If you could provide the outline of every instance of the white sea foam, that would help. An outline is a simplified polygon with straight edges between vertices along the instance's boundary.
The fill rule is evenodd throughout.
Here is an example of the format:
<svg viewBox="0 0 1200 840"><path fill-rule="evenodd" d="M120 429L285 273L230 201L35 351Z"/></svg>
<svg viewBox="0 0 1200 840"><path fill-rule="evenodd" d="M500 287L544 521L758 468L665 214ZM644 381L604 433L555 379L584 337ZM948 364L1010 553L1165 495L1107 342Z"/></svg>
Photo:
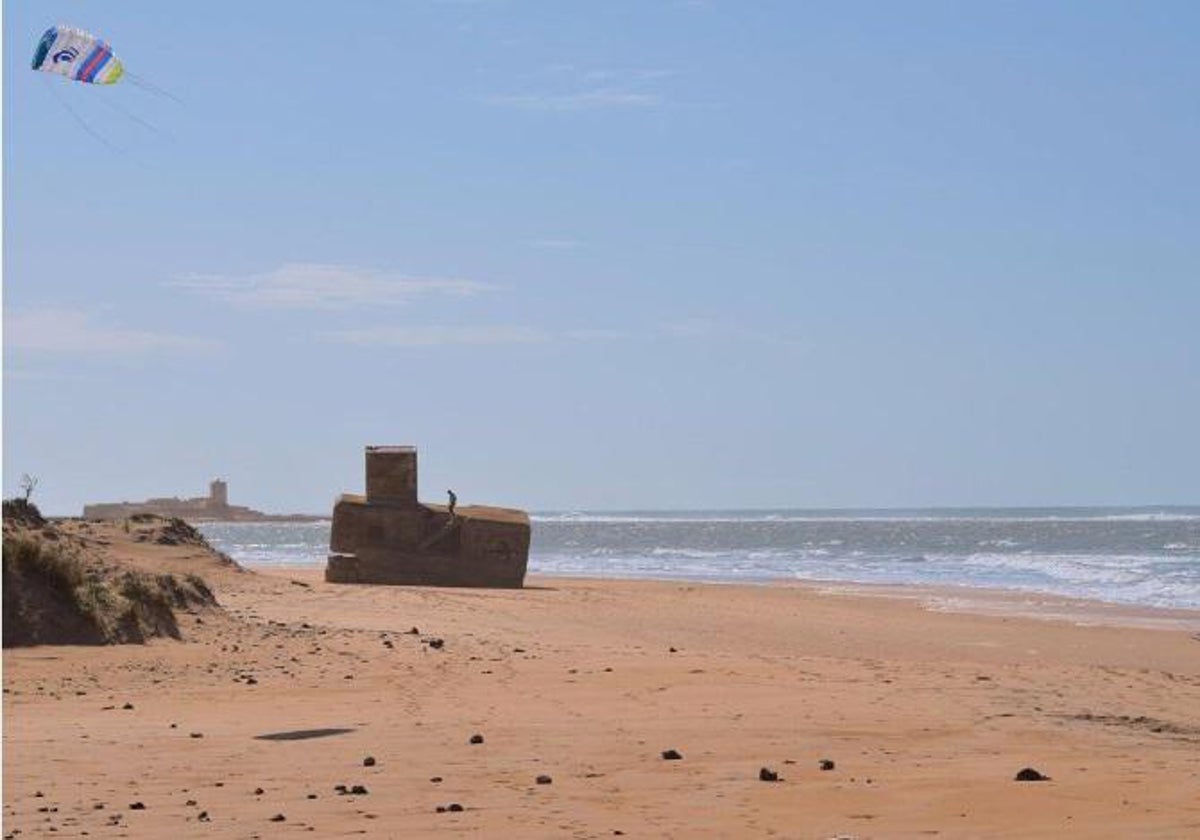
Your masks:
<svg viewBox="0 0 1200 840"><path fill-rule="evenodd" d="M1184 511L1156 511L1121 513L1091 512L1084 510L1069 513L1012 511L978 512L965 509L941 512L935 510L923 511L888 510L872 511L823 511L778 513L756 512L649 512L645 513L601 512L542 512L531 514L531 521L549 523L571 522L604 524L673 523L829 523L848 522L919 523L961 522L965 523L1120 522L1200 522L1200 512Z"/></svg>

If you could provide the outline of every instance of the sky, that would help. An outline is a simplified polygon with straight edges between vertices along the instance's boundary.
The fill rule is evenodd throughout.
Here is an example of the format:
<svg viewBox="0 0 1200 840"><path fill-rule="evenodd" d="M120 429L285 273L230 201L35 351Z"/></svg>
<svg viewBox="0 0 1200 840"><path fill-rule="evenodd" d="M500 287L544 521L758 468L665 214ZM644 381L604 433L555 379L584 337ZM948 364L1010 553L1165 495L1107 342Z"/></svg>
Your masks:
<svg viewBox="0 0 1200 840"><path fill-rule="evenodd" d="M1193 2L685 2L681 0L169 3L6 2L3 23L3 489L8 497L30 473L43 511L77 515L85 502L204 495L211 477L228 479L231 502L279 512L328 512L338 493L362 491L365 444L416 444L422 498L551 510L1200 504L1200 5ZM84 28L107 39L130 73L118 86L87 86L29 70L39 34L57 22Z"/></svg>

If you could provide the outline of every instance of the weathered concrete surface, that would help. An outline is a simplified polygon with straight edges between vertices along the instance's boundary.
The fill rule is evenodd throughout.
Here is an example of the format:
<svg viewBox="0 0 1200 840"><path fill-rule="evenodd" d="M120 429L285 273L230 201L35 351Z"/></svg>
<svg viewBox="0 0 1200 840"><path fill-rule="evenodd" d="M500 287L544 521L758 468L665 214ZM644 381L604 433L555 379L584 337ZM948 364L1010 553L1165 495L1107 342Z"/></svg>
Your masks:
<svg viewBox="0 0 1200 840"><path fill-rule="evenodd" d="M416 450L410 447L367 447L367 496L343 495L334 506L326 579L330 582L522 588L528 557L530 530L528 514L519 510L480 506L458 507L452 515L444 506L420 504L416 497Z"/></svg>

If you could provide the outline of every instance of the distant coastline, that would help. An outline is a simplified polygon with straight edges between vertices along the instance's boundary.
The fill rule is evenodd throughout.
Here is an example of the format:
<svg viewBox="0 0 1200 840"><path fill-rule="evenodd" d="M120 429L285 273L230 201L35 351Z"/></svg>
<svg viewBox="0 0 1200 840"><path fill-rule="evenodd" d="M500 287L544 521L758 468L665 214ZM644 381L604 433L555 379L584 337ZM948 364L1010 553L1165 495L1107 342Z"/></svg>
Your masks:
<svg viewBox="0 0 1200 840"><path fill-rule="evenodd" d="M202 497L184 498L174 497L158 497L139 502L109 502L86 504L83 509L82 518L86 520L118 520L140 515L149 515L179 518L189 522L225 522L258 523L285 522L297 523L321 521L329 517L312 514L270 514L249 507L228 504L228 482L218 478L209 483L209 495Z"/></svg>

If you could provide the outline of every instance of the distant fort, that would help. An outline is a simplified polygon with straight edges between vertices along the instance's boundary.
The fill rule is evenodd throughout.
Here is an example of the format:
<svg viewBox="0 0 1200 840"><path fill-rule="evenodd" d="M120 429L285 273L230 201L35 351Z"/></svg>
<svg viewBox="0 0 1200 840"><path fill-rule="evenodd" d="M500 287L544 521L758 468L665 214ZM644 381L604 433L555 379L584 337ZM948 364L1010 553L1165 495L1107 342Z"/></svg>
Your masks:
<svg viewBox="0 0 1200 840"><path fill-rule="evenodd" d="M165 517L175 517L191 521L279 522L296 521L312 521L325 518L302 514L280 515L267 514L244 506L230 505L228 501L228 483L221 479L215 479L209 484L209 496L183 499L175 497L154 498L141 502L100 503L84 505L83 518L98 520L117 520L140 514L150 514Z"/></svg>

